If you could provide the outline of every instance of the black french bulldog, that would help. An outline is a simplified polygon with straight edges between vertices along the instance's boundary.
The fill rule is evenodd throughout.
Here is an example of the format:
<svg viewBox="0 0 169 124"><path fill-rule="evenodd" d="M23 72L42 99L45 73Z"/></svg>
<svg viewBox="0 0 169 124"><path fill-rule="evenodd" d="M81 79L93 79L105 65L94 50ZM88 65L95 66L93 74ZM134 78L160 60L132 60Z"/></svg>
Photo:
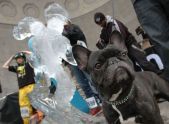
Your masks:
<svg viewBox="0 0 169 124"><path fill-rule="evenodd" d="M92 79L95 84L95 86L100 95L103 100L103 111L106 118L109 124L121 124L122 119L126 120L131 117L134 117L138 115L142 117L142 124L164 124L160 112L155 96L159 95L169 101L169 84L154 73L152 72L135 72L133 69L133 65L127 55L127 50L116 45L108 45L105 49L96 51L91 51L83 47L75 45L72 50L75 58L80 68L86 70L90 74ZM116 119L121 115L123 117L120 119Z"/></svg>

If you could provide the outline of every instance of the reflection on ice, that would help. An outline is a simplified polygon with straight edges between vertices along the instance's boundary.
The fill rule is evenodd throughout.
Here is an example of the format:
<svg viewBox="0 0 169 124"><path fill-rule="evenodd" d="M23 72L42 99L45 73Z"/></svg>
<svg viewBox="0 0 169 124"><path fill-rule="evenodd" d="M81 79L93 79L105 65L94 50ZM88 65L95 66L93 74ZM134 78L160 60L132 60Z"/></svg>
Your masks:
<svg viewBox="0 0 169 124"><path fill-rule="evenodd" d="M50 29L52 29L56 31L61 34L63 30L63 27L66 21L68 20L69 16L67 11L62 7L58 4L56 3L49 5L45 10L45 16L47 24L47 27Z"/></svg>
<svg viewBox="0 0 169 124"><path fill-rule="evenodd" d="M62 7L58 4L56 3L54 3L50 5L46 8L44 14L47 22L50 18L51 18L56 15L60 15L66 18L69 18L68 12Z"/></svg>
<svg viewBox="0 0 169 124"><path fill-rule="evenodd" d="M49 124L56 124L55 121L59 124L78 124L89 123L89 122L93 123L98 121L98 118L94 118L86 114L79 111L71 106L70 102L74 94L76 88L73 82L70 78L67 73L64 69L62 65L62 58L68 62L73 65L77 65L73 57L72 52L72 47L68 39L62 35L63 27L65 23L68 19L68 15L67 11L57 4L53 4L48 7L45 11L45 15L47 22L47 27L41 22L36 19L31 17L27 17L21 20L15 28L14 26L13 34L14 38L18 40L22 40L26 38L31 36L31 37L28 43L28 47L33 53L29 59L31 60L35 70L35 74L36 86L34 90L30 95L31 102L34 107L41 110L45 113L47 119L53 122ZM54 96L49 95L49 87L51 84L51 79L54 79L57 83L57 89Z"/></svg>
<svg viewBox="0 0 169 124"><path fill-rule="evenodd" d="M29 27L31 35L35 36L39 36L43 35L43 33L46 29L45 30L45 26L42 22L38 21L35 21L29 25Z"/></svg>
<svg viewBox="0 0 169 124"><path fill-rule="evenodd" d="M30 25L38 20L34 19L36 18L30 17L26 17L20 21L17 26L14 27L13 31L13 35L16 40L24 40L26 38L31 36Z"/></svg>
<svg viewBox="0 0 169 124"><path fill-rule="evenodd" d="M63 30L63 27L67 19L68 18L63 17L65 16L59 15L55 15L53 16L48 20L47 21L47 27L50 29L52 29L61 34Z"/></svg>
<svg viewBox="0 0 169 124"><path fill-rule="evenodd" d="M32 93L31 94L31 102L34 107L40 110L41 110L47 115L43 121L42 124L63 124L61 123L68 124L107 124L104 118L105 117L93 117L78 110L72 106L65 108L63 106L59 106L57 103L55 96L51 98L46 97L48 96L48 95L46 91L48 90L48 87L44 86L40 87L36 87Z"/></svg>

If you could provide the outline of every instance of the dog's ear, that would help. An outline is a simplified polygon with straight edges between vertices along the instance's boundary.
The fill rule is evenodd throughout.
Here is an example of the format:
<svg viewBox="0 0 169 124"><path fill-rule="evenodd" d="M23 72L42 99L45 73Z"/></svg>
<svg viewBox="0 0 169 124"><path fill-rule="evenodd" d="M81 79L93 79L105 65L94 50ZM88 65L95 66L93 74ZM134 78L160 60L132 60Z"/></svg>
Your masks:
<svg viewBox="0 0 169 124"><path fill-rule="evenodd" d="M112 44L121 43L123 40L123 38L120 32L116 30L114 30L111 34L111 36L109 40L109 43Z"/></svg>
<svg viewBox="0 0 169 124"><path fill-rule="evenodd" d="M109 44L113 44L115 46L120 48L120 47L124 49L126 49L126 47L123 36L121 34L119 31L116 30L112 32L111 35L111 36L109 40Z"/></svg>
<svg viewBox="0 0 169 124"><path fill-rule="evenodd" d="M73 55L80 69L85 70L86 70L88 61L91 51L86 48L83 47L79 45L75 45L75 47L74 45L72 49Z"/></svg>

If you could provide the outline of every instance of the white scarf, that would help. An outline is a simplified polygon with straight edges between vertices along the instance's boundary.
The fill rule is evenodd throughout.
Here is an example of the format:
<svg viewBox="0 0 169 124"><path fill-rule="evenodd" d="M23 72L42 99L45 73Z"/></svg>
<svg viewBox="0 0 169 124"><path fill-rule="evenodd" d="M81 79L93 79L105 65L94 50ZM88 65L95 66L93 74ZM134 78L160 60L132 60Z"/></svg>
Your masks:
<svg viewBox="0 0 169 124"><path fill-rule="evenodd" d="M107 15L106 17L107 21L107 23L112 22L115 24L116 31L117 29L120 33L121 32L116 20L111 17L112 16ZM113 29L113 28L112 27L112 29Z"/></svg>

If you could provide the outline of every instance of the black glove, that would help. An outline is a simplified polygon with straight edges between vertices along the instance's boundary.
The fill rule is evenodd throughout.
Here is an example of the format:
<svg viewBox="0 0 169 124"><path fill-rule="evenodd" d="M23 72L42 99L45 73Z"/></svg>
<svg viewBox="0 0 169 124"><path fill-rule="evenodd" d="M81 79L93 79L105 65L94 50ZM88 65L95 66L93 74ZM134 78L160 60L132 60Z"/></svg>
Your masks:
<svg viewBox="0 0 169 124"><path fill-rule="evenodd" d="M100 49L104 49L106 47L106 43L103 41L105 40L99 39L97 43L96 44L97 48Z"/></svg>

